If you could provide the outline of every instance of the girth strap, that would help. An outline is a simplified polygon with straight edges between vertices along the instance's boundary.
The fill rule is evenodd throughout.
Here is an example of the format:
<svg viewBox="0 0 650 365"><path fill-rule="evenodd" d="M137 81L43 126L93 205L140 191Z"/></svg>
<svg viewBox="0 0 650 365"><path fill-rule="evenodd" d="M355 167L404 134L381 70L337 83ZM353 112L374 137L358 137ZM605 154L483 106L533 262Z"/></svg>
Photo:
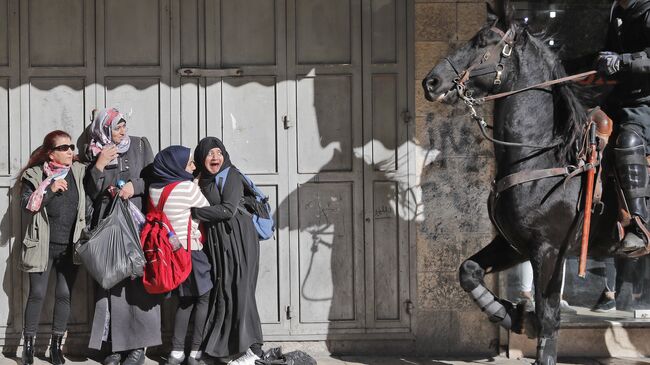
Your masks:
<svg viewBox="0 0 650 365"><path fill-rule="evenodd" d="M495 193L498 194L515 186L524 183L551 177L561 176L568 177L574 174L577 168L573 167L563 167L561 168L554 168L535 170L530 170L522 171L508 175L500 179L495 183L494 188Z"/></svg>

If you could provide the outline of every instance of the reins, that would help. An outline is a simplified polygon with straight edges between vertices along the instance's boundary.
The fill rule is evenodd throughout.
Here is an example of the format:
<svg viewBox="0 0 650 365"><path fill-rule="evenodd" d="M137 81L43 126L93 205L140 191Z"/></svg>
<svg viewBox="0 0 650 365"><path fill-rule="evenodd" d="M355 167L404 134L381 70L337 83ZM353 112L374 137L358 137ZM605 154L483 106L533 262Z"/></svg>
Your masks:
<svg viewBox="0 0 650 365"><path fill-rule="evenodd" d="M559 140L549 145L537 145L502 141L489 136L486 129L489 126L482 116L478 115L475 106L480 105L488 101L492 101L531 90L538 89L543 89L550 86L571 81L580 80L597 73L597 71L590 71L547 81L516 90L490 95L480 98L473 98L462 81L459 78L454 80L458 94L470 111L470 116L478 125L484 138L485 138L496 144L511 147L538 149L551 149L560 145L563 141Z"/></svg>
<svg viewBox="0 0 650 365"><path fill-rule="evenodd" d="M597 73L597 71L593 70L552 80L547 81L527 87L520 89L487 96L482 98L474 99L480 104L489 101L495 100L530 90L535 89L542 89L554 85L570 81L580 80Z"/></svg>

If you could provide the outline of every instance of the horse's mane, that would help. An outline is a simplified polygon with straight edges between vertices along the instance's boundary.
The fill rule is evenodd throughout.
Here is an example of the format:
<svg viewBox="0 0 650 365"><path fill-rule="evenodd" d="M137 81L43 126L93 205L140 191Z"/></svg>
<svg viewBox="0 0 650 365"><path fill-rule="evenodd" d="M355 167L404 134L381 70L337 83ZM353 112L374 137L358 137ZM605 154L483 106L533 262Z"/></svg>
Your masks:
<svg viewBox="0 0 650 365"><path fill-rule="evenodd" d="M592 96L586 88L573 82L566 82L553 86L554 122L554 134L561 136L563 138L563 142L558 150L558 157L565 157L569 163L576 163L577 157L584 132L583 127L587 111L584 100ZM526 44L535 48L551 71L549 80L558 79L567 76L565 69L556 53L546 45L550 37L544 34L531 34L524 28L520 33L523 37Z"/></svg>

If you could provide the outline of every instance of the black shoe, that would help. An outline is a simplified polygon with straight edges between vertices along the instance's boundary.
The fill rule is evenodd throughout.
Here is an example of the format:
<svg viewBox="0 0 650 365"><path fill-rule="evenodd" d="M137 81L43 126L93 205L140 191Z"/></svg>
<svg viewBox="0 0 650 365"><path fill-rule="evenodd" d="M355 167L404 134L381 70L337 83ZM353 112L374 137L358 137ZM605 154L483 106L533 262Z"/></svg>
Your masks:
<svg viewBox="0 0 650 365"><path fill-rule="evenodd" d="M105 358L103 362L103 365L120 365L121 357L122 356L118 353L112 353Z"/></svg>
<svg viewBox="0 0 650 365"><path fill-rule="evenodd" d="M34 336L26 335L24 337L24 342L22 356L22 363L25 365L32 365L34 361Z"/></svg>
<svg viewBox="0 0 650 365"><path fill-rule="evenodd" d="M145 352L144 348L138 348L140 349L135 349L130 351L122 365L143 365L145 360Z"/></svg>
<svg viewBox="0 0 650 365"><path fill-rule="evenodd" d="M606 295L605 291L603 291L597 302L591 310L595 312L600 312L602 313L612 311L617 309L616 307L616 303L615 299L611 299Z"/></svg>
<svg viewBox="0 0 650 365"><path fill-rule="evenodd" d="M50 346L50 355L51 363L55 365L62 365L66 362L61 349L63 335L52 334Z"/></svg>

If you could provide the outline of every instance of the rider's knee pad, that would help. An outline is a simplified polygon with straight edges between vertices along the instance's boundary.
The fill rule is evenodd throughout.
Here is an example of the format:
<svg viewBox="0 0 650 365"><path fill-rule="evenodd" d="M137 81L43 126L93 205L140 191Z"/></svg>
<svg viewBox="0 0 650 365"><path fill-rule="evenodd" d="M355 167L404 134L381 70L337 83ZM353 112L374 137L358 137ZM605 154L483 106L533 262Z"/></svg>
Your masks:
<svg viewBox="0 0 650 365"><path fill-rule="evenodd" d="M616 140L616 148L630 148L642 146L645 147L645 144L643 139L637 132L629 130L622 130L619 134Z"/></svg>

